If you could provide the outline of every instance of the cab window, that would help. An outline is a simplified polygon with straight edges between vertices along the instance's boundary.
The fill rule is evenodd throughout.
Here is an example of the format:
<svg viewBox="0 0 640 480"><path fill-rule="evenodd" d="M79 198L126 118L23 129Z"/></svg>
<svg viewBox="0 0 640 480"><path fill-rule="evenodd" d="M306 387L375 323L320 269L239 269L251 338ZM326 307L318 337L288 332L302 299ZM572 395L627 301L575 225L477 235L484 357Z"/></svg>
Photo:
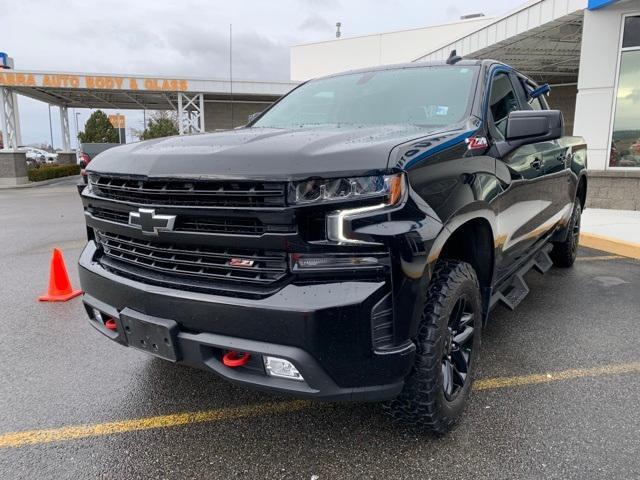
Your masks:
<svg viewBox="0 0 640 480"><path fill-rule="evenodd" d="M490 96L489 107L491 118L489 122L489 130L492 136L499 140L505 140L508 117L509 113L519 109L518 100L508 75L504 73L499 73L493 77Z"/></svg>

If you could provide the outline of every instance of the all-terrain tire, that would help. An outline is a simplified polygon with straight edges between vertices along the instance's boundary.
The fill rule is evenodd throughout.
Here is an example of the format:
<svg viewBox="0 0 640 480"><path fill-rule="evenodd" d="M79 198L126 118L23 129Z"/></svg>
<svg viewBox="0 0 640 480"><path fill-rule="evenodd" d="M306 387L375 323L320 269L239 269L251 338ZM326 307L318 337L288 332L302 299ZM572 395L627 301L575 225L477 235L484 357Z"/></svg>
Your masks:
<svg viewBox="0 0 640 480"><path fill-rule="evenodd" d="M482 304L479 284L473 267L467 263L453 260L439 260L436 266L429 285L417 335L415 339L416 349L415 362L399 397L384 404L384 410L396 422L441 434L452 428L462 413L470 393L479 350L482 319ZM447 398L445 391L445 360L450 349L451 330L449 325L455 308L459 308L461 298L473 312L473 319L467 324L473 327L473 334L466 378L454 398Z"/></svg>
<svg viewBox="0 0 640 480"><path fill-rule="evenodd" d="M575 199L574 206L571 218L567 227L567 235L565 240L561 242L554 242L552 251L550 252L550 256L555 266L563 268L569 268L574 264L577 254L579 240L582 208L580 200Z"/></svg>

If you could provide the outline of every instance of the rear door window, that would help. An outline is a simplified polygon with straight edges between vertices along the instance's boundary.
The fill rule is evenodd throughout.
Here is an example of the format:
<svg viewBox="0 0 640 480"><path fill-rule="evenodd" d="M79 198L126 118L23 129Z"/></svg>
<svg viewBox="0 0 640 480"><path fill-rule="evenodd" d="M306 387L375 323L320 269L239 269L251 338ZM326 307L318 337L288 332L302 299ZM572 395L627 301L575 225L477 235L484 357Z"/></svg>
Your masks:
<svg viewBox="0 0 640 480"><path fill-rule="evenodd" d="M524 98L526 103L523 105L524 109L537 110L545 110L547 109L543 100L542 96L534 98L530 97L531 92L536 88L535 86L523 79L521 79L519 83L524 90Z"/></svg>

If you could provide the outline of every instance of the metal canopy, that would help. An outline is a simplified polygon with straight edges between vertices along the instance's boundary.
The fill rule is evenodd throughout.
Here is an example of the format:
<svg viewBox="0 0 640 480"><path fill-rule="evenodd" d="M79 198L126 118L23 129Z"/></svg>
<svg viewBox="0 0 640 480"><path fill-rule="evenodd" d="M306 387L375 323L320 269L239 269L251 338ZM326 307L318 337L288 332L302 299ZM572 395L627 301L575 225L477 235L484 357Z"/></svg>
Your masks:
<svg viewBox="0 0 640 480"><path fill-rule="evenodd" d="M442 46L415 60L417 61L442 60L447 58L452 50L456 49L458 54L468 58L491 58L509 64L538 81L555 84L577 82L579 68L584 8L587 3L583 0L534 0L520 8L501 17L478 30L455 41Z"/></svg>
<svg viewBox="0 0 640 480"><path fill-rule="evenodd" d="M205 101L209 100L247 102L272 102L292 89L297 84L290 82L273 82L238 80L232 83L227 80L192 77L177 77L63 72L0 70L0 87L6 87L17 93L52 104L74 108L144 109L155 110L177 109L179 94L202 94Z"/></svg>
<svg viewBox="0 0 640 480"><path fill-rule="evenodd" d="M136 91L126 90L122 91L37 87L13 87L10 89L19 94L54 105L63 105L72 108L155 110L177 110L178 98L181 92L170 92ZM232 101L240 103L251 102L270 103L276 100L289 91L293 86L278 94L240 94L234 93ZM217 92L215 93L203 93L204 101L218 101L231 102L231 97L229 93Z"/></svg>
<svg viewBox="0 0 640 480"><path fill-rule="evenodd" d="M577 82L580 60L583 17L582 14L574 14L552 22L486 48L474 52L474 56L499 60L516 68L539 82L555 84Z"/></svg>
<svg viewBox="0 0 640 480"><path fill-rule="evenodd" d="M15 148L19 143L19 119L14 95L18 94L58 106L61 111L61 124L64 150L69 150L69 131L68 108L159 110L174 110L178 113L179 133L205 132L204 117L204 104L208 102L241 103L258 103L271 104L298 84L290 82L273 82L238 80L232 83L227 80L200 78L107 74L4 70L0 70L0 123L7 148Z"/></svg>

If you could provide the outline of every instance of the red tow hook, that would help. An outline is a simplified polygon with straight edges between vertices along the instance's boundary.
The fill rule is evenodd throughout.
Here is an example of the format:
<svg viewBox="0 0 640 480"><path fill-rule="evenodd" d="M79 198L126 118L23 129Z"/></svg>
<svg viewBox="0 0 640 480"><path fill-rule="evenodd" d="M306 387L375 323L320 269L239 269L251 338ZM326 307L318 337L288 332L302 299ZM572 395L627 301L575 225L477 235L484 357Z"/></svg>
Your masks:
<svg viewBox="0 0 640 480"><path fill-rule="evenodd" d="M117 331L117 325L114 319L110 318L108 318L104 323L105 327L110 330L113 331Z"/></svg>
<svg viewBox="0 0 640 480"><path fill-rule="evenodd" d="M222 360L224 365L231 368L235 368L246 365L249 361L251 357L249 353L245 352L230 351L224 355Z"/></svg>

